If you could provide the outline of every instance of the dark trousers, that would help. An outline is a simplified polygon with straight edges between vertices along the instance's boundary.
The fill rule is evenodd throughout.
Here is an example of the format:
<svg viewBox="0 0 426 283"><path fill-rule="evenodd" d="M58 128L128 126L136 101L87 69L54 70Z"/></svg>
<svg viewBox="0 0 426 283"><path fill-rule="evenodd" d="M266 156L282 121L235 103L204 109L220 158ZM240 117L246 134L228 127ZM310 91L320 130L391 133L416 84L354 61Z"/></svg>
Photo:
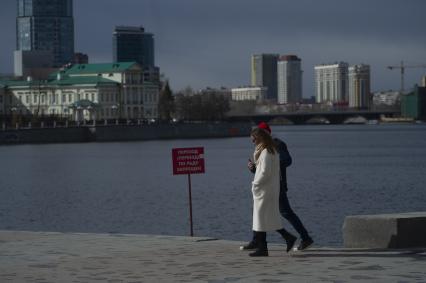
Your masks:
<svg viewBox="0 0 426 283"><path fill-rule="evenodd" d="M280 191L279 202L279 207L281 215L289 222L300 235L302 241L310 239L310 237L307 231L299 218L294 212L291 207L287 196L287 192L283 187Z"/></svg>

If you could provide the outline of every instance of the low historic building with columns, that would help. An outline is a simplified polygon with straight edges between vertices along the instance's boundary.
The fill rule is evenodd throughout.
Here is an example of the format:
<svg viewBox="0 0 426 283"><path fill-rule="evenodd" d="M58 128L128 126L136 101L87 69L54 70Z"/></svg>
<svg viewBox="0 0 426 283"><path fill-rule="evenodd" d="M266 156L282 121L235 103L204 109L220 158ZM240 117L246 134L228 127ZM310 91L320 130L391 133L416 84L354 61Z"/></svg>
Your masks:
<svg viewBox="0 0 426 283"><path fill-rule="evenodd" d="M0 86L4 86L2 95L4 114L9 115L13 114L33 116L53 115L76 120L125 119L158 119L159 84L151 81L145 81L142 68L137 62L118 62L116 63L88 64L76 64L52 74L48 80L33 80L29 78L25 81L1 81ZM0 99L0 112L2 103Z"/></svg>

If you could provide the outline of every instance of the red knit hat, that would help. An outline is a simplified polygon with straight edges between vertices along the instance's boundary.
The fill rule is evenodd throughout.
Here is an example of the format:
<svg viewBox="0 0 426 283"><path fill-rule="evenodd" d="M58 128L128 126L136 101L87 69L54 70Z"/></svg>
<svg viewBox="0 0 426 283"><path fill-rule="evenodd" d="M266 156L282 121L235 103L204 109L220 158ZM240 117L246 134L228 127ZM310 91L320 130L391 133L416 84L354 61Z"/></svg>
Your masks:
<svg viewBox="0 0 426 283"><path fill-rule="evenodd" d="M270 134L271 134L271 129L267 123L265 122L261 122L258 124L258 128L265 130Z"/></svg>

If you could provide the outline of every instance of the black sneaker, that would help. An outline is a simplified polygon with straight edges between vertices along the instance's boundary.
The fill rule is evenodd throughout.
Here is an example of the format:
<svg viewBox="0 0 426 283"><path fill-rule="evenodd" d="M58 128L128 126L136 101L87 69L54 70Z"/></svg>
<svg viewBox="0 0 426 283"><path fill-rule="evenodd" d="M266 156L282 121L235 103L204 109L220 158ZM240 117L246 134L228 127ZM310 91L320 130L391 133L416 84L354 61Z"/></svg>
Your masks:
<svg viewBox="0 0 426 283"><path fill-rule="evenodd" d="M240 246L240 250L256 250L257 246L256 246L255 242L252 241L250 242L246 245L242 246Z"/></svg>
<svg viewBox="0 0 426 283"><path fill-rule="evenodd" d="M299 251L305 250L311 246L314 242L312 239L308 239L306 240L302 240L297 249Z"/></svg>
<svg viewBox="0 0 426 283"><path fill-rule="evenodd" d="M292 236L287 238L289 239L285 239L286 241L287 246L286 251L287 252L291 251L297 239L297 237L296 237L292 235L290 235Z"/></svg>
<svg viewBox="0 0 426 283"><path fill-rule="evenodd" d="M250 257L264 257L268 256L268 250L266 249L257 249L256 251L249 254Z"/></svg>

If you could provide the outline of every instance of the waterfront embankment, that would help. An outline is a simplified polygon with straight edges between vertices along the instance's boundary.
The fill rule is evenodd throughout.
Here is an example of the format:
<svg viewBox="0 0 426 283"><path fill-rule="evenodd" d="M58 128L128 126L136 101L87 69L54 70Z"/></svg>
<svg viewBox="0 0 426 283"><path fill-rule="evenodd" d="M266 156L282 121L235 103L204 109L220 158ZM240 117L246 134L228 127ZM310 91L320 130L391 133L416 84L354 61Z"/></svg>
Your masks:
<svg viewBox="0 0 426 283"><path fill-rule="evenodd" d="M0 144L20 144L43 143L57 143L98 142L121 141L137 141L161 139L182 139L205 138L214 138L231 137L248 136L251 129L251 123L180 123L176 124L153 124L131 125L90 126L72 127L40 128L13 129L5 130L0 130Z"/></svg>
<svg viewBox="0 0 426 283"><path fill-rule="evenodd" d="M250 258L245 251L239 251L239 246L243 242L219 240L208 238L118 234L94 234L0 231L0 282L387 282L426 282L426 249L394 250L378 250L323 248L313 248L303 252L294 252L286 253L284 245L269 245L270 257Z"/></svg>

